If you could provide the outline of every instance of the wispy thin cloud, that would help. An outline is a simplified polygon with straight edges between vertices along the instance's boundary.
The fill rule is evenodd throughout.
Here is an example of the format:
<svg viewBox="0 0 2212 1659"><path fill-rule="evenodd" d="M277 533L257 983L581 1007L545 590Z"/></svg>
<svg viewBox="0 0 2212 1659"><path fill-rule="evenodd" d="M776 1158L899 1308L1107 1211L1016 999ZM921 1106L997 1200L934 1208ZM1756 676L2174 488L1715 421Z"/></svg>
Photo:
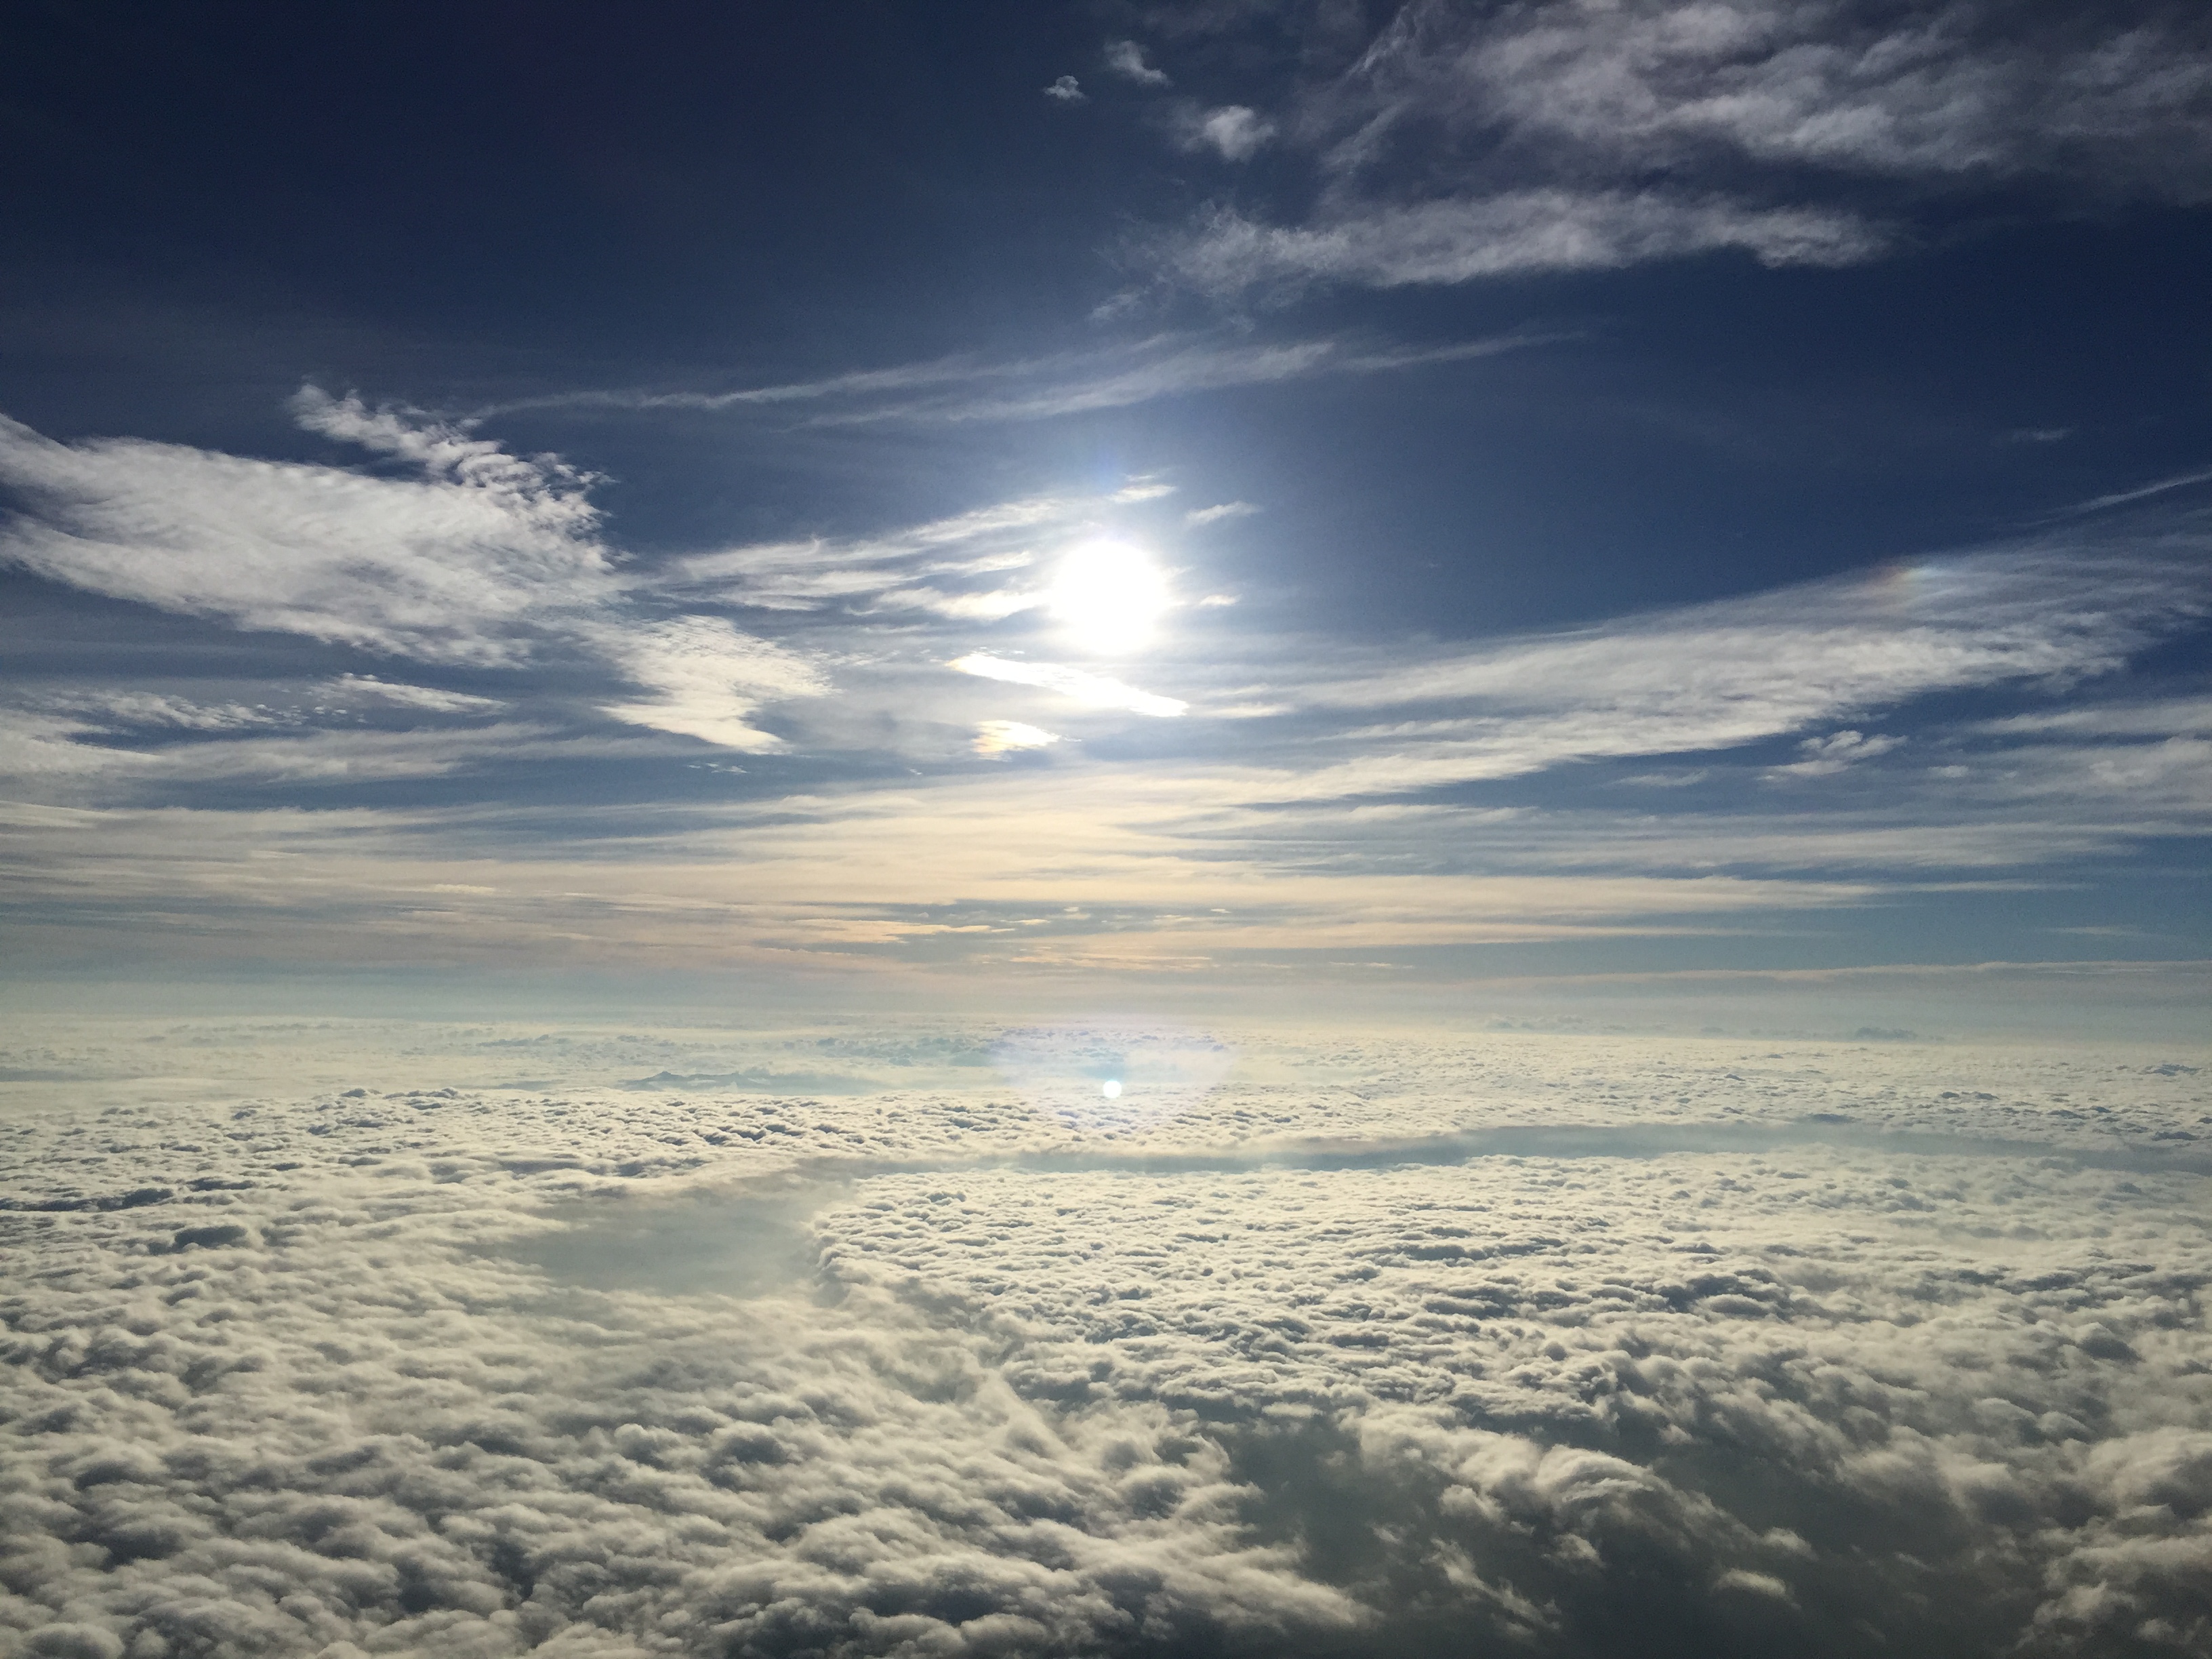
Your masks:
<svg viewBox="0 0 2212 1659"><path fill-rule="evenodd" d="M1373 206L1316 226L1268 225L1224 208L1205 217L1194 230L1166 237L1153 250L1161 267L1181 283L1226 296L1255 287L1291 288L1311 282L1342 282L1381 288L1445 285L1523 272L1607 270L1655 259L1728 249L1746 251L1769 265L1836 265L1856 263L1881 250L1885 235L1852 213L1818 208L1747 206L1713 198L1685 199L1649 191L1583 192L1540 188L1474 199Z"/></svg>
<svg viewBox="0 0 2212 1659"><path fill-rule="evenodd" d="M2059 510L2051 517L2069 517L2082 516L2212 481L2212 469L2203 469L2171 477L2141 486L2097 496Z"/></svg>
<svg viewBox="0 0 2212 1659"><path fill-rule="evenodd" d="M546 532L530 503L589 489L556 461L514 457L471 431L333 398L315 428L383 458L379 474L128 444L59 446L14 434L15 466L75 492L28 489L9 536L64 581L129 595L236 628L289 609L292 632L422 666L371 674L343 658L312 681L58 685L0 713L0 769L16 797L94 814L11 829L3 892L25 907L93 891L124 915L149 894L211 929L222 916L379 927L454 949L547 949L566 934L611 951L690 960L890 961L1225 963L1299 951L1360 953L1753 929L1961 884L2035 883L2063 860L2107 859L2212 824L2212 738L2200 690L2154 699L2100 679L2212 617L2212 594L2191 521L2095 540L2069 533L1546 634L1375 643L1282 634L1204 599L1202 551L1162 557L1189 586L1139 666L1091 659L1036 604L1063 548L1109 532L1173 550L1177 535L1241 514L1244 502L1185 507L1163 477L1018 495L915 524L634 561L574 504ZM373 560L452 563L456 592L520 596L401 613ZM407 779L481 793L475 814L354 808ZM71 563L71 526L158 526L154 553ZM1964 691L2015 698L2011 714L1945 726L1923 700ZM574 775L615 762L646 793L601 808L579 799ZM275 786L313 792L289 818L222 806ZM326 538L311 503L360 500L366 521ZM242 565L227 500L278 554ZM1045 896L1089 918L1031 927ZM441 891L419 918L390 895Z"/></svg>
<svg viewBox="0 0 2212 1659"><path fill-rule="evenodd" d="M1978 733L2004 737L2057 734L2092 738L2118 738L2162 739L2183 736L2212 736L2212 696L2185 696L2152 699L2095 702L2087 706L2042 709L1984 721L1974 728Z"/></svg>
<svg viewBox="0 0 2212 1659"><path fill-rule="evenodd" d="M178 446L118 439L64 446L0 417L0 477L27 507L0 528L0 560L78 588L249 629L282 632L417 661L517 672L549 655L596 661L656 695L607 705L616 718L744 749L774 748L779 741L749 723L764 699L819 695L826 683L788 652L713 618L658 619L641 613L586 493L594 480L550 457L521 458L454 426L410 411L331 397L311 386L293 401L302 427L412 465L416 477L375 477L339 467L261 461ZM356 676L346 693L450 713L496 708L495 702Z"/></svg>
<svg viewBox="0 0 2212 1659"><path fill-rule="evenodd" d="M402 429L397 416L316 395L302 402L302 420L313 429L365 442L421 466L418 478L375 477L333 467L253 460L178 446L118 439L63 446L0 418L0 478L28 508L0 529L0 561L95 592L252 629L280 631L430 661L492 666L519 662L562 620L613 603L621 584L580 478L556 466L524 461L434 422Z"/></svg>
<svg viewBox="0 0 2212 1659"><path fill-rule="evenodd" d="M252 707L235 702L210 703L172 694L136 690L106 690L93 692L66 693L45 699L45 707L88 721L98 728L120 732L147 728L207 732L240 732L283 723L285 716L265 707Z"/></svg>
<svg viewBox="0 0 2212 1659"><path fill-rule="evenodd" d="M953 356L872 370L853 371L813 380L712 392L688 390L586 389L544 394L486 405L471 412L471 421L517 411L562 409L639 410L667 410L710 412L858 396L1035 374L1070 359L1061 356L989 362L969 356Z"/></svg>
<svg viewBox="0 0 2212 1659"><path fill-rule="evenodd" d="M1820 778L1835 775L1861 763L1887 754L1903 744L1905 738L1881 734L1869 735L1853 728L1802 740L1797 746L1802 759L1770 769L1766 775L1771 778Z"/></svg>
<svg viewBox="0 0 2212 1659"><path fill-rule="evenodd" d="M1119 709L1158 718L1172 718L1187 713L1189 704L1180 700L1143 691L1111 678L1056 664L1013 661L983 653L972 653L947 665L959 672L994 680L1041 688L1091 708Z"/></svg>
<svg viewBox="0 0 2212 1659"><path fill-rule="evenodd" d="M1036 584L1008 586L1007 579L1037 563L1036 548L1071 538L1123 505L1115 491L1095 495L1024 497L896 531L855 538L765 543L687 555L668 562L651 579L653 590L686 602L711 602L799 616L922 611L950 619L1000 620L1043 603L1043 589Z"/></svg>
<svg viewBox="0 0 2212 1659"><path fill-rule="evenodd" d="M1251 343L1204 335L1167 334L1106 348L1018 359L957 357L830 376L820 380L716 392L639 389L580 390L508 401L475 410L471 421L532 410L725 413L779 411L793 405L832 405L797 417L805 426L846 427L896 422L939 424L1035 420L1247 386L1284 383L1316 376L1376 374L1469 361L1577 337L1569 333L1520 331L1484 338L1419 344L1390 344L1346 336Z"/></svg>
<svg viewBox="0 0 2212 1659"><path fill-rule="evenodd" d="M498 713L509 705L499 699L385 679L374 675L347 673L328 683L325 690L331 696L368 701L402 708L450 714L477 714Z"/></svg>
<svg viewBox="0 0 2212 1659"><path fill-rule="evenodd" d="M752 717L763 704L827 695L831 684L814 665L781 647L742 633L723 617L688 617L610 633L602 648L621 664L626 678L655 694L647 700L606 704L602 712L623 722L691 737L741 752L766 753L786 748L784 738L755 726Z"/></svg>
<svg viewBox="0 0 2212 1659"><path fill-rule="evenodd" d="M2212 31L2185 8L2124 6L2087 19L1959 1L1905 11L1869 3L1795 4L1787 0L1653 0L1604 7L1545 0L1510 9L1404 5L1346 56L1341 16L1316 17L1295 62L1285 62L1273 123L1310 166L1309 208L1274 219L1218 210L1154 245L1158 268L1175 281L1223 295L1316 282L1383 286L1457 283L1528 271L1595 269L1734 247L1771 264L1841 264L1875 257L1907 240L1918 203L2025 185L2061 207L2130 200L2191 204L2212 198ZM1224 9L1193 27L1236 36L1251 20ZM1310 65L1334 55L1340 68L1316 76Z"/></svg>
<svg viewBox="0 0 2212 1659"><path fill-rule="evenodd" d="M1029 389L997 394L888 402L878 407L814 417L813 425L834 426L902 420L951 423L1046 419L1105 409L1128 407L1162 398L1334 375L1364 376L1475 360L1575 337L1570 334L1518 332L1488 338L1415 346L1376 346L1333 338L1237 346L1196 344L1161 351L1124 367L1103 365L1094 373L1066 375Z"/></svg>
<svg viewBox="0 0 2212 1659"><path fill-rule="evenodd" d="M270 732L269 726L298 724L280 720L256 726L192 729L189 741L118 745L112 725L28 711L0 710L0 775L15 781L57 780L80 786L73 797L100 800L126 799L191 785L240 784L339 787L453 775L504 766L565 766L624 757L668 757L676 747L667 740L582 732L553 723L510 720L483 725L397 731L344 727Z"/></svg>
<svg viewBox="0 0 2212 1659"><path fill-rule="evenodd" d="M1194 526L1201 526L1257 514L1261 509L1255 504L1242 501L1233 501L1190 511L1185 514L1185 522Z"/></svg>

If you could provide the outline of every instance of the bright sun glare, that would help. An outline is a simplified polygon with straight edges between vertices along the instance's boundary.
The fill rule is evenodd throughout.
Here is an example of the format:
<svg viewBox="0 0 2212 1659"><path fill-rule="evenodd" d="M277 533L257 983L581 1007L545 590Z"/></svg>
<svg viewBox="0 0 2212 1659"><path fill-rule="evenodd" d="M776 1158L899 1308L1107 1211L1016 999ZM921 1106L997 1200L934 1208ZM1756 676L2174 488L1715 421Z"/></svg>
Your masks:
<svg viewBox="0 0 2212 1659"><path fill-rule="evenodd" d="M1137 649L1147 641L1170 601L1166 579L1146 552L1125 543L1101 540L1076 549L1061 562L1050 590L1050 608L1086 650L1115 656Z"/></svg>

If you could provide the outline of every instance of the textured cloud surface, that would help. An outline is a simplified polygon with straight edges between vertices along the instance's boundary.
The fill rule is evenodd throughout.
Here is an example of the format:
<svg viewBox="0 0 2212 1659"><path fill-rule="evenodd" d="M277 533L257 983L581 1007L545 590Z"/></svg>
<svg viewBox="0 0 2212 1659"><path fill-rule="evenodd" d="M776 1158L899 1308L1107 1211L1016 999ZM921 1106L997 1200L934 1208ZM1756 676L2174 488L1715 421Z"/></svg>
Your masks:
<svg viewBox="0 0 2212 1659"><path fill-rule="evenodd" d="M1769 264L1849 264L1905 244L1931 198L1952 207L2008 192L2013 205L2203 201L2212 187L2205 113L2212 103L2212 41L2200 9L2149 1L2084 9L1966 0L1915 7L1848 0L1548 0L1504 8L1414 0L1369 33L1354 7L1290 8L1296 70L1274 88L1283 128L1312 166L1312 205L1302 222L1279 225L1218 208L1158 250L1164 266L1178 279L1215 293L1316 280L1384 287L1454 283L1505 274L1602 268L1719 249L1741 249ZM1162 28L1183 35L1248 31L1250 9L1218 6L1160 16Z"/></svg>
<svg viewBox="0 0 2212 1659"><path fill-rule="evenodd" d="M1528 1652L2201 1652L2212 1482L2212 1359L2199 1302L2212 1259L2201 1222L2212 1108L2202 1055L1593 1039L1218 1038L1132 1026L731 1033L54 1024L9 1054L0 1425L0 1645L38 1655L1457 1652L1502 1644ZM1106 1099L1093 1073L1110 1064L1132 1086Z"/></svg>

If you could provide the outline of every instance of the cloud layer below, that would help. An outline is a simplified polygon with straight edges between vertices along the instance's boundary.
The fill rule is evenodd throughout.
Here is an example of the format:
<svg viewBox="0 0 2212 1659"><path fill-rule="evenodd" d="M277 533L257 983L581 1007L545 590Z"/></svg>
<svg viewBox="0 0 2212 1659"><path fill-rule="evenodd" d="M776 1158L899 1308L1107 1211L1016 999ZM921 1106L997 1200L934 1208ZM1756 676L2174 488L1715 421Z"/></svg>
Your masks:
<svg viewBox="0 0 2212 1659"><path fill-rule="evenodd" d="M2189 1652L2201 1646L2212 1413L2197 1201L2212 1110L2202 1054L1600 1040L1158 1030L1125 1022L1018 1031L919 1025L765 1030L208 1025L64 1021L18 1029L6 1076L40 1073L0 1156L0 1228L22 1271L0 1297L0 1627L27 1653L948 1654L1462 1652L1471 1638L1546 1656L1658 1650ZM1091 1073L1109 1063L1130 1087L1108 1102Z"/></svg>

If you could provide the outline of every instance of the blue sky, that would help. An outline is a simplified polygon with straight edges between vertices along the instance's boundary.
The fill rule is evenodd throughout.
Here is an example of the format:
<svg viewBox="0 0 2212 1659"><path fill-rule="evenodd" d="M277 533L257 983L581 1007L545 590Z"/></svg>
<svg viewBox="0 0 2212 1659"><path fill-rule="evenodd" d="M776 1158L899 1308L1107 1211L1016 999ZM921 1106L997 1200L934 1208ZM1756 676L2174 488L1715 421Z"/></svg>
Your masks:
<svg viewBox="0 0 2212 1659"><path fill-rule="evenodd" d="M601 17L500 9L25 9L0 95L18 157L0 284L0 757L8 971L17 977L556 970L866 985L896 996L1018 984L1275 995L1419 985L1669 986L1719 1000L1808 974L1927 1001L1967 983L2063 985L2062 1000L2197 998L2207 956L2212 360L2201 313L2212 182L2212 33L2197 7L1789 4L673 8L612 35Z"/></svg>

